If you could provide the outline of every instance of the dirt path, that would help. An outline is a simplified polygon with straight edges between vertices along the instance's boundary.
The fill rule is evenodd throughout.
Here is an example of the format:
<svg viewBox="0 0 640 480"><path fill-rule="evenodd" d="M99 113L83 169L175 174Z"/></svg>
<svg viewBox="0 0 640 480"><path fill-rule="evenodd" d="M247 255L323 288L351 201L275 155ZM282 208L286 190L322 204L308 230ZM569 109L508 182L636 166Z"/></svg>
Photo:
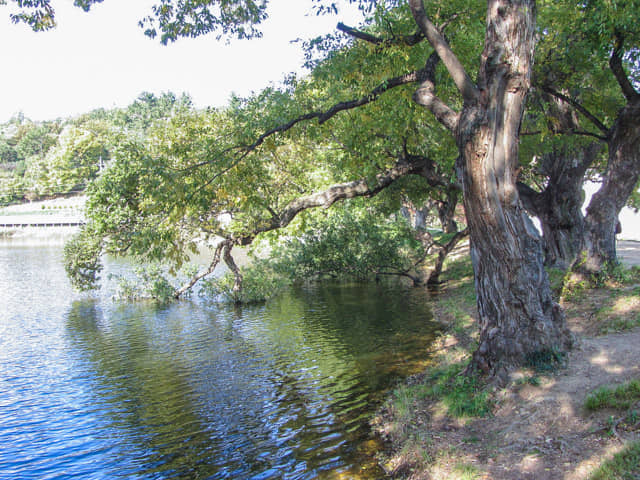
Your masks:
<svg viewBox="0 0 640 480"><path fill-rule="evenodd" d="M468 461L476 465L492 479L578 480L587 478L590 472L606 458L622 447L623 441L640 438L639 432L616 430L619 437L607 435L608 419L614 412L588 413L583 407L586 395L600 386L614 384L640 376L640 329L631 332L583 339L579 347L570 354L567 368L554 377L544 379L540 386L523 385L508 392L493 417L487 421L477 421L463 428L465 438L480 438L484 440L468 450Z"/></svg>
<svg viewBox="0 0 640 480"><path fill-rule="evenodd" d="M583 480L605 459L621 449L625 441L640 439L640 431L637 427L628 431L618 428L613 435L609 433L610 419L619 417L621 412L605 411L594 413L585 410L584 403L587 395L598 387L620 383L640 376L640 327L621 333L598 336L589 335L598 327L598 309L606 299L591 295L587 303L592 309L578 308L568 312L568 321L578 340L578 347L568 356L566 369L551 377L545 378L540 386L523 385L508 390L493 418L488 421L478 421L465 427L467 438L475 437L484 439L473 452L469 460L478 465L490 479ZM620 241L617 247L621 261L627 265L640 265L640 242ZM640 296L627 298L621 309L626 318L637 318L640 314ZM584 324L592 324L593 328L587 328Z"/></svg>
<svg viewBox="0 0 640 480"><path fill-rule="evenodd" d="M611 434L611 418L621 418L623 411L588 412L584 407L586 396L598 387L617 384L640 376L640 326L623 332L598 336L610 326L619 330L621 322L631 326L640 324L640 285L630 285L614 291L610 289L587 291L582 298L565 305L568 322L577 339L578 345L565 360L566 366L552 375L538 377L541 383L534 385L526 380L536 372L523 372L510 387L498 392L497 406L491 417L466 422L440 416L426 408L415 421L428 433L432 459L427 470L415 471L407 477L413 480L477 478L496 480L587 480L592 471L630 440L640 440L640 422L631 428L621 423ZM622 241L617 245L621 260L628 265L640 265L640 242ZM472 466L473 476L460 475L461 465ZM637 474L640 479L640 465Z"/></svg>

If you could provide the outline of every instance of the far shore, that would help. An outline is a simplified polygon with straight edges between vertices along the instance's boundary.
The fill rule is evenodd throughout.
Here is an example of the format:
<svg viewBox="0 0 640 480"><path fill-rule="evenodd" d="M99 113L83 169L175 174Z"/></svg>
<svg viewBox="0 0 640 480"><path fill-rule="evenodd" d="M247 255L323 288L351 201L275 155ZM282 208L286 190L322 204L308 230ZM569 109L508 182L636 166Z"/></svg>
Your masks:
<svg viewBox="0 0 640 480"><path fill-rule="evenodd" d="M0 224L52 224L75 223L83 220L83 213L86 200L86 196L78 196L30 202L0 208ZM65 243L68 238L78 231L79 226L45 226L41 227L21 226L17 227L0 228L0 243L4 245L36 246L47 245L60 245Z"/></svg>

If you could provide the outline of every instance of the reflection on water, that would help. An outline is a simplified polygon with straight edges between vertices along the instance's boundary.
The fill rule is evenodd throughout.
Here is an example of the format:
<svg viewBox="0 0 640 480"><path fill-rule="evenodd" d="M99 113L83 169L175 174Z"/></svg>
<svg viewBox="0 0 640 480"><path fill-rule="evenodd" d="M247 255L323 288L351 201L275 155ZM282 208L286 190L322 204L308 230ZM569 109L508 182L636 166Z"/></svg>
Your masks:
<svg viewBox="0 0 640 480"><path fill-rule="evenodd" d="M294 289L266 305L241 308L212 307L188 300L162 308L148 304L120 305L72 293L63 275L59 249L22 249L0 248L0 332L0 478L197 478L234 479L381 478L370 450L380 447L370 435L368 421L387 388L401 376L419 369L433 332L424 292L376 285L326 285Z"/></svg>

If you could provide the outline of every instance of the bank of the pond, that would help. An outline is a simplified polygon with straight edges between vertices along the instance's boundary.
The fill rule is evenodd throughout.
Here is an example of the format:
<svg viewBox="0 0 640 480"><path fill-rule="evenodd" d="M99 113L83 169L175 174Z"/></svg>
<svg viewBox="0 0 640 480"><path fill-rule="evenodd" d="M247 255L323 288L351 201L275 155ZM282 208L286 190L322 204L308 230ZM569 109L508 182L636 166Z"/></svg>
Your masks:
<svg viewBox="0 0 640 480"><path fill-rule="evenodd" d="M571 328L578 340L578 347L558 363L551 359L544 359L517 373L512 383L503 389L494 389L458 374L468 360L477 340L475 299L471 268L468 260L460 259L450 263L446 276L449 282L434 302L434 315L447 327L434 346L434 365L396 390L376 420L376 428L389 442L391 451L380 460L393 478L417 480L426 479L558 480L640 478L640 383L627 383L640 376L640 270L627 270L602 288L586 288L578 284L566 291L562 301ZM598 408L592 408L586 400L590 395L598 400ZM623 385L612 394L600 387ZM606 403L607 395L616 402Z"/></svg>
<svg viewBox="0 0 640 480"><path fill-rule="evenodd" d="M14 244L37 246L46 245L61 245L75 233L77 232L84 219L83 213L86 200L85 196L70 197L23 203L0 208L0 242Z"/></svg>

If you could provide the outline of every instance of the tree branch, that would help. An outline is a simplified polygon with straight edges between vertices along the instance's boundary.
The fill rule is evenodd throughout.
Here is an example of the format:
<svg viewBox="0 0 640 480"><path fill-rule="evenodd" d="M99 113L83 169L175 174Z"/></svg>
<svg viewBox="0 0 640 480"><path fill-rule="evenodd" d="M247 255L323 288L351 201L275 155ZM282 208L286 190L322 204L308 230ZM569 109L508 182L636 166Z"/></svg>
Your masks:
<svg viewBox="0 0 640 480"><path fill-rule="evenodd" d="M422 80L426 74L425 68L389 79L380 84L376 87L368 94L358 99L337 103L327 110L310 112L300 116L286 123L275 127L261 134L253 143L242 148L243 154L240 159L244 158L247 154L255 150L270 136L278 133L282 133L289 130L299 123L310 120L317 119L320 124L324 123L341 111L352 109L374 102L380 95L394 88L405 85L418 82Z"/></svg>
<svg viewBox="0 0 640 480"><path fill-rule="evenodd" d="M636 91L625 72L622 63L622 51L624 40L624 36L616 35L615 43L613 51L609 61L609 65L617 81L621 88L622 92L626 99L630 102L640 99L640 94Z"/></svg>
<svg viewBox="0 0 640 480"><path fill-rule="evenodd" d="M466 228L455 233L451 239L444 245L434 242L439 248L437 261L433 269L430 273L427 280L427 285L434 285L441 283L439 280L446 258L461 240L469 235L469 230Z"/></svg>
<svg viewBox="0 0 640 480"><path fill-rule="evenodd" d="M541 212L542 203L542 193L535 190L528 185L522 182L517 181L516 185L519 196L523 206L529 213L535 216L540 216Z"/></svg>
<svg viewBox="0 0 640 480"><path fill-rule="evenodd" d="M292 201L281 211L279 215L268 220L262 225L257 227L251 232L235 239L235 243L239 245L249 245L259 234L285 227L291 223L298 214L305 210L319 207L328 208L338 201L358 197L373 197L402 177L412 174L420 175L427 179L431 185L444 185L444 180L437 174L434 162L424 157L410 156L399 160L395 166L376 176L375 183L371 186L364 178L350 182L336 184L329 187L326 190L305 196Z"/></svg>
<svg viewBox="0 0 640 480"><path fill-rule="evenodd" d="M417 103L429 109L438 121L451 131L455 131L457 127L459 119L459 113L450 108L448 105L435 95L435 69L440 58L435 51L429 57L426 63L425 70L425 78L413 96L413 100Z"/></svg>
<svg viewBox="0 0 640 480"><path fill-rule="evenodd" d="M425 38L422 32L417 32L412 35L405 35L399 38L388 39L377 37L366 32L361 31L348 26L341 22L337 24L337 29L358 39L377 45L391 45L396 44L409 46L413 46L421 42Z"/></svg>
<svg viewBox="0 0 640 480"><path fill-rule="evenodd" d="M543 86L542 89L547 93L554 96L559 99L563 100L572 106L581 113L589 120L600 130L604 133L607 138L609 134L609 129L596 117L577 101L559 92L548 86Z"/></svg>
<svg viewBox="0 0 640 480"><path fill-rule="evenodd" d="M195 275L184 285L178 289L174 293L174 298L178 299L185 293L193 287L198 281L212 273L220 262L221 253L223 248L228 241L221 241L216 247L214 255L212 261L207 269Z"/></svg>
<svg viewBox="0 0 640 480"><path fill-rule="evenodd" d="M409 0L410 7L415 20L421 30L440 58L447 69L458 89L462 95L465 102L473 102L477 100L478 96L478 91L465 70L462 64L452 50L444 37L441 33L429 19L424 9L423 0Z"/></svg>
<svg viewBox="0 0 640 480"><path fill-rule="evenodd" d="M578 130L567 130L565 131L556 131L553 133L562 134L569 134L592 137L605 142L608 140L608 137L593 132ZM540 135L544 133L541 129L536 131L530 131L520 132L520 136L531 136Z"/></svg>

